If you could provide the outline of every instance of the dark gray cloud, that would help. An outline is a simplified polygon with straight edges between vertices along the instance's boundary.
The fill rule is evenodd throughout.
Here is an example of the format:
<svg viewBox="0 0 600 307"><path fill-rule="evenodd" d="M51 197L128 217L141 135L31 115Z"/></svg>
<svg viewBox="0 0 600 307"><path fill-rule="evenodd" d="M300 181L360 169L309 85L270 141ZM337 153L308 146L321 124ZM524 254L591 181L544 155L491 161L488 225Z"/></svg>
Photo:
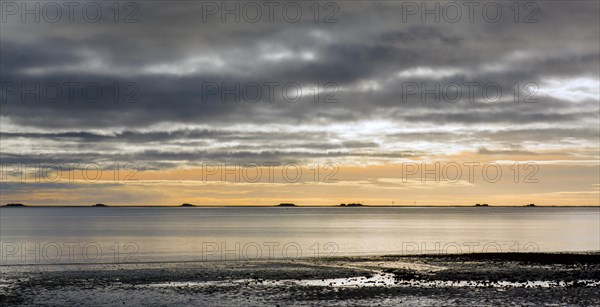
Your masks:
<svg viewBox="0 0 600 307"><path fill-rule="evenodd" d="M0 27L2 98L2 161L53 161L52 154L61 156L54 159L80 161L134 158L156 168L214 159L298 160L316 158L344 158L391 159L424 153L422 147L436 148L440 144L454 144L456 150L481 151L478 140L486 140L500 147L543 140L567 144L568 139L582 140L592 148L598 135L598 85L600 66L598 1L537 1L536 23L522 23L528 12L523 8L516 23L508 2L499 2L505 15L497 22L484 21L478 9L473 23L464 15L458 23L421 21L417 14L403 21L403 2L379 1L340 1L336 23L314 22L308 2L300 2L305 13L297 23L286 22L279 13L274 22L221 22L218 16L202 20L202 3L189 1L139 2L138 23L115 23L109 19L96 23L82 21L51 23L23 23L12 17ZM76 82L75 101L35 102L29 93L21 103L22 88ZM244 101L237 103L229 94L223 103L219 94L205 95L207 83L229 86L259 84L263 95L254 103ZM432 101L431 95L422 98L421 91L453 83L461 85L462 97L454 103ZM281 96L281 85L274 91L273 102L267 100L268 82L303 85L304 97L294 104ZM470 98L464 83L497 84L502 90L502 100L491 104L479 86ZM85 101L80 87L91 83L100 85L104 95L96 102ZM310 85L336 83L321 93L316 104ZM523 86L535 83L537 104L521 103L533 91ZM416 93L406 96L406 83L420 85ZM322 103L332 93L338 103ZM114 98L115 82L119 84L119 98ZM379 128L368 123L386 123ZM417 140L427 144L417 148ZM21 87L16 93L9 86Z"/></svg>

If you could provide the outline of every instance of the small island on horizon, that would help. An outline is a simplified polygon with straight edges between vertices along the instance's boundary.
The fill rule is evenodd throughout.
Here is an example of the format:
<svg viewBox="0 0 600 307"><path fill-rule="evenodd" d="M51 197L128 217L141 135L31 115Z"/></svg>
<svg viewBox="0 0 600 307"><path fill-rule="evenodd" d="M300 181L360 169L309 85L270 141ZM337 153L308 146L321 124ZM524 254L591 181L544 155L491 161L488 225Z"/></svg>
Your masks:
<svg viewBox="0 0 600 307"><path fill-rule="evenodd" d="M179 206L181 207L194 207L194 205L189 203L184 203Z"/></svg>
<svg viewBox="0 0 600 307"><path fill-rule="evenodd" d="M4 206L6 207L25 207L25 205L20 203L9 203Z"/></svg>
<svg viewBox="0 0 600 307"><path fill-rule="evenodd" d="M361 203L351 203L345 204L343 203L338 206L343 207L360 207L365 206Z"/></svg>
<svg viewBox="0 0 600 307"><path fill-rule="evenodd" d="M278 205L275 206L277 207L295 207L297 206L293 203L281 203Z"/></svg>
<svg viewBox="0 0 600 307"><path fill-rule="evenodd" d="M108 206L102 203L98 203L92 206L93 207L106 207Z"/></svg>

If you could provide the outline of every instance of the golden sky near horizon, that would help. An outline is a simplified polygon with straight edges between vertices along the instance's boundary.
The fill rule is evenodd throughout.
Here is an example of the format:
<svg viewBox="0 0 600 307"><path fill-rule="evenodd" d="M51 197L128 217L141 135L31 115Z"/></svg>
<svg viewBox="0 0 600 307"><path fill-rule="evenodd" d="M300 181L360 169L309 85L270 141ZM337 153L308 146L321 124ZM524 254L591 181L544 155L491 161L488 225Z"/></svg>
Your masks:
<svg viewBox="0 0 600 307"><path fill-rule="evenodd" d="M3 185L15 184L22 188L11 190L11 194L1 193L2 203L24 203L28 205L91 205L97 203L112 205L129 205L176 206L182 203L190 203L203 206L271 206L285 202L292 202L298 205L329 206L345 203L358 202L369 205L434 205L471 206L477 203L507 206L521 206L532 203L543 206L599 206L598 182L591 183L600 169L591 161L557 164L540 161L514 161L496 162L468 160L470 162L436 162L411 162L365 166L348 166L331 164L319 165L320 173L316 174L316 165L289 164L285 167L247 166L208 164L203 167L190 169L131 172L134 168L118 171L106 168L98 178L99 170L88 168L86 176L82 170L67 169L60 172L44 170L46 176L38 182L41 167L30 169L29 177L24 178L9 176ZM13 175L20 174L13 169ZM115 179L118 173L121 178Z"/></svg>

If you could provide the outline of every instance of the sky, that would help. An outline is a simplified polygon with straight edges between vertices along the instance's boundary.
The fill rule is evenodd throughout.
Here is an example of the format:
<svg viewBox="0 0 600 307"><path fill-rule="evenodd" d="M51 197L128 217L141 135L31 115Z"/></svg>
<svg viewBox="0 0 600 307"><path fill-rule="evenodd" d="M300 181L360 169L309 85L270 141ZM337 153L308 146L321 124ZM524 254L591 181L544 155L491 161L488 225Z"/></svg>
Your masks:
<svg viewBox="0 0 600 307"><path fill-rule="evenodd" d="M76 1L72 8L60 3L2 1L0 9L0 156L1 164L0 203L23 203L29 205L179 205L183 202L206 206L275 205L286 201L300 205L333 205L355 202L371 205L508 205L600 206L600 32L599 1L475 2L469 7L460 2L361 1L313 2L160 1L118 2Z"/></svg>

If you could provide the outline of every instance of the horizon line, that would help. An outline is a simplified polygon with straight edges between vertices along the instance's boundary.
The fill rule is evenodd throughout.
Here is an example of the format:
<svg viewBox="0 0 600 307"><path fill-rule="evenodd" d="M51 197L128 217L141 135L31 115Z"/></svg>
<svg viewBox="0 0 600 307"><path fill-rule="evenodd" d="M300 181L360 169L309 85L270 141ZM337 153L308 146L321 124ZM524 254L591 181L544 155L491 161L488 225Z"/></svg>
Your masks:
<svg viewBox="0 0 600 307"><path fill-rule="evenodd" d="M21 204L17 206L9 206L8 204L0 206L0 208L21 208L26 207L30 208L43 207L60 207L64 208L66 207L91 208L112 207L110 208L126 207L128 208L137 207L141 208L146 207L173 208L189 208L193 207L204 208L229 208L242 207L287 208L301 207L310 208L339 208L376 207L404 208L437 207L463 207L467 208L474 207L478 208L503 207L525 207L529 208L534 207L596 207L600 208L600 205L536 205L532 206L528 205L489 205L485 206L469 205L368 205L352 206L330 205L297 205L291 206L269 205L190 205L186 206L180 205L104 205L100 206L92 205L27 205Z"/></svg>

